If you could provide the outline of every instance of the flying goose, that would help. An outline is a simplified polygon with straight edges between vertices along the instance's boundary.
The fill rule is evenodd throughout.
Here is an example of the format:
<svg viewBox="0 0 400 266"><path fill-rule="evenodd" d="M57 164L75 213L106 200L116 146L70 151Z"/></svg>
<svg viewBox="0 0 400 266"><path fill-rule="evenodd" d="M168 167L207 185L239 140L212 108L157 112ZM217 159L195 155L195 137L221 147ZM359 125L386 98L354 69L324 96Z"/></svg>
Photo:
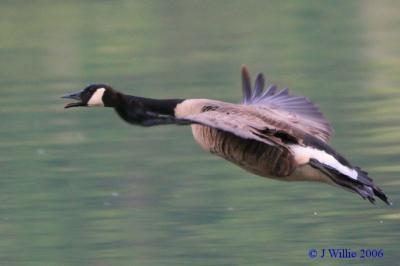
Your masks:
<svg viewBox="0 0 400 266"><path fill-rule="evenodd" d="M284 181L312 181L321 182L337 186L358 194L373 203L376 196L386 203L391 204L384 192L376 185L366 172L354 166L341 155L328 145L332 132L331 126L316 106L307 97L291 95L287 88L280 90L273 84L264 90L265 80L263 74L258 74L255 83L254 89L251 88L251 82L248 70L244 65L242 69L242 79L243 101L239 104L207 99L153 99L127 95L115 90L110 85L100 84L93 84L78 92L62 96L77 101L67 104L65 108L84 106L89 107L98 106L113 107L119 116L128 123L143 126L152 126L166 124L191 125L193 135L198 144L204 149L229 161L256 175Z"/></svg>

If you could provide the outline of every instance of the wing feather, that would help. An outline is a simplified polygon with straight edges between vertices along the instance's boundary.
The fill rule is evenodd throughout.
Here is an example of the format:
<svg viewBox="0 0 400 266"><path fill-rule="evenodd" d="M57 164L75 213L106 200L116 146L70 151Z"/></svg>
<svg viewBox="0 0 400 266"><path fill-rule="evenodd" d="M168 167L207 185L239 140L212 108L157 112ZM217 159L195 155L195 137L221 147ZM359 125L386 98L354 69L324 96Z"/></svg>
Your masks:
<svg viewBox="0 0 400 266"><path fill-rule="evenodd" d="M265 134L264 130L273 126L267 124L261 118L244 113L239 110L225 106L219 106L218 109L206 111L201 113L191 114L179 117L180 119L222 130L228 132L245 139L252 139L274 146L282 144L279 138L272 135Z"/></svg>
<svg viewBox="0 0 400 266"><path fill-rule="evenodd" d="M297 123L308 133L314 135L325 142L329 141L333 131L330 124L319 110L307 97L291 95L288 88L280 90L277 89L276 85L271 85L264 91L265 81L264 76L260 73L257 77L253 92L251 89L251 81L249 71L244 65L242 68L243 92L243 97L242 104L262 107L263 112L267 115L271 109L291 117L296 117Z"/></svg>
<svg viewBox="0 0 400 266"><path fill-rule="evenodd" d="M252 94L251 98L255 98L260 97L263 92L265 83L265 81L264 77L262 73L259 73L256 79L255 87Z"/></svg>
<svg viewBox="0 0 400 266"><path fill-rule="evenodd" d="M197 104L195 99L186 104L192 107L198 105L197 109L202 111L188 112L179 114L175 119L203 125L229 132L245 139L252 139L274 146L282 146L285 141L296 142L294 143L302 142L306 133L302 129L287 123L280 114L276 115L272 110L268 116L259 107L234 104L212 100L200 100ZM203 108L211 106L213 108Z"/></svg>
<svg viewBox="0 0 400 266"><path fill-rule="evenodd" d="M251 82L250 75L247 68L246 67L242 67L242 87L243 97L243 101L246 105L247 101L247 100L251 99Z"/></svg>

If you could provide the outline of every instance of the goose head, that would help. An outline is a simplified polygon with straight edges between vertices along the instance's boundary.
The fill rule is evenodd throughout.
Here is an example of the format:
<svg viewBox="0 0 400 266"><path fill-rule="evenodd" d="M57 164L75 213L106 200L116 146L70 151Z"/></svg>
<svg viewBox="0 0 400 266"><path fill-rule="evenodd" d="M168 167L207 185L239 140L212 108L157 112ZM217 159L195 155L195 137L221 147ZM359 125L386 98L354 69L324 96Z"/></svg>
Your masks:
<svg viewBox="0 0 400 266"><path fill-rule="evenodd" d="M103 84L91 84L82 90L62 96L62 98L71 99L77 101L65 105L65 108L78 107L102 107L100 106L107 107L112 107L116 97L116 93L111 86Z"/></svg>

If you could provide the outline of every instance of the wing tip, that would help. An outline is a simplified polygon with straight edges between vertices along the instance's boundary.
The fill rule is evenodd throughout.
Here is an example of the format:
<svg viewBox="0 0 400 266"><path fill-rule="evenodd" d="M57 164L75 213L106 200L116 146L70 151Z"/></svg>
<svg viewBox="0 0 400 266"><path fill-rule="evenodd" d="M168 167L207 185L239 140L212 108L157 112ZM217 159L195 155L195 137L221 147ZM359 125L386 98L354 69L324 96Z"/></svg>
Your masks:
<svg viewBox="0 0 400 266"><path fill-rule="evenodd" d="M248 68L247 65L243 64L241 67L241 72L243 81L248 81L250 83L250 87L251 87L251 83L250 82L251 78L250 77L250 73Z"/></svg>
<svg viewBox="0 0 400 266"><path fill-rule="evenodd" d="M251 98L251 80L249 71L246 65L242 65L241 69L242 79L242 83L243 99L243 103L247 103Z"/></svg>
<svg viewBox="0 0 400 266"><path fill-rule="evenodd" d="M249 71L247 65L243 64L241 66L241 71L243 76L245 76L249 77L250 75L249 76Z"/></svg>

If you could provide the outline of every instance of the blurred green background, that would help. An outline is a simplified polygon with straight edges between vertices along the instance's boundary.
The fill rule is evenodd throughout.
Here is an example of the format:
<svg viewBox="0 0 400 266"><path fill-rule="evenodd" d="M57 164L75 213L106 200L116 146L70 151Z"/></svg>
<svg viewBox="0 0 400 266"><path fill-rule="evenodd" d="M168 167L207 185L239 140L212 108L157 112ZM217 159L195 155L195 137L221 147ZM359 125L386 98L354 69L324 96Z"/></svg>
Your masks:
<svg viewBox="0 0 400 266"><path fill-rule="evenodd" d="M400 1L153 1L0 1L0 172L0 265L386 265L398 265L400 242L399 175L400 131ZM65 102L59 98L62 94L80 89L90 83L103 82L129 94L159 98L209 98L239 102L241 97L240 64L247 64L254 75L258 71L264 72L270 81L316 101L336 129L332 145L356 164L364 167L396 204L389 208L379 201L376 207L348 192L322 184L277 182L254 176L227 162L203 152L194 142L189 127L166 126L149 128L133 127L122 122L110 108L63 110ZM384 249L384 259L309 259L308 248L369 248Z"/></svg>

